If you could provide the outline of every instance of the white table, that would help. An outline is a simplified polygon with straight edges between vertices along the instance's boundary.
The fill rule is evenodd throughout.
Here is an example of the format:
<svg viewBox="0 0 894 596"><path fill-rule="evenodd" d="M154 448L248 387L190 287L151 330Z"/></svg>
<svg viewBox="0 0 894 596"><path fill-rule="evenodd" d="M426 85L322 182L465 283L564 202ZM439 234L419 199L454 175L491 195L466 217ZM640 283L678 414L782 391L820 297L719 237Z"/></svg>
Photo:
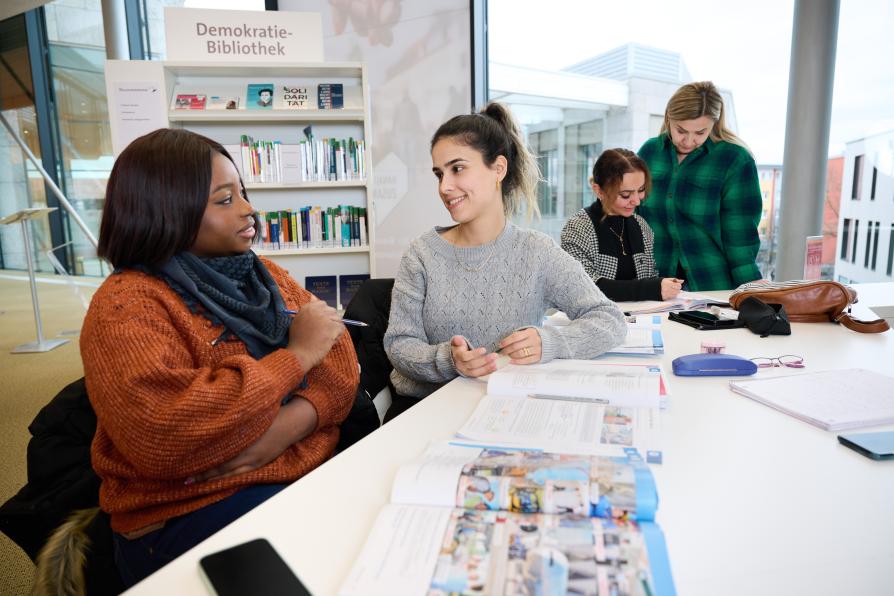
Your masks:
<svg viewBox="0 0 894 596"><path fill-rule="evenodd" d="M792 324L793 335L762 338L744 329L705 333L666 320L662 323L667 351L662 360L671 391L670 406L662 415L664 465L653 466L660 500L657 521L665 532L676 586L680 595L891 594L894 584L894 461L876 462L838 444L836 436L729 391L727 378L674 378L669 362L679 355L698 352L702 338L723 339L729 352L748 357L796 354L804 357L808 371L858 367L894 374L894 331L866 336L832 324ZM134 587L128 594L207 594L197 569L200 556L258 537L267 537L315 596L334 595L358 554L380 508L387 502L395 471L401 463L421 453L430 440L448 439L471 413L485 389L482 383L460 378ZM855 307L854 315L874 318L863 304L894 303L894 283L861 288L861 296L873 296ZM760 370L759 375L787 374L789 369Z"/></svg>

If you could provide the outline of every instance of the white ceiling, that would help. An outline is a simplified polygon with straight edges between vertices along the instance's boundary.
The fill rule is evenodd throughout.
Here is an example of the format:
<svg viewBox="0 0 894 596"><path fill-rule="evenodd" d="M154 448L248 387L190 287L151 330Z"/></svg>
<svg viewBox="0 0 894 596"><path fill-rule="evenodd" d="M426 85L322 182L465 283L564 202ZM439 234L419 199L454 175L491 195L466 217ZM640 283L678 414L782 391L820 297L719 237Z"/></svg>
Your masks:
<svg viewBox="0 0 894 596"><path fill-rule="evenodd" d="M0 21L40 6L49 2L51 0L6 0L0 3Z"/></svg>

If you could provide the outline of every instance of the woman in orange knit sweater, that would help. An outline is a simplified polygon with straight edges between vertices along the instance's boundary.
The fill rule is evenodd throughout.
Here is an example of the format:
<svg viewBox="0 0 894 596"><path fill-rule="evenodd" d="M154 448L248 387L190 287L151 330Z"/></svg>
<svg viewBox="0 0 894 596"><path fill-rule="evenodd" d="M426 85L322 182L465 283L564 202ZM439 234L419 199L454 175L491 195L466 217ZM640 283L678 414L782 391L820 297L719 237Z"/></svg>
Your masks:
<svg viewBox="0 0 894 596"><path fill-rule="evenodd" d="M250 249L257 222L232 158L220 144L188 131L162 129L135 140L118 158L108 181L98 252L116 268L93 297L81 334L81 349L89 397L99 419L92 447L92 464L101 479L100 505L111 517L117 566L127 586L137 582L331 457L339 436L338 426L351 409L358 382L358 366L353 346L336 311L300 287L282 268L255 255Z"/></svg>

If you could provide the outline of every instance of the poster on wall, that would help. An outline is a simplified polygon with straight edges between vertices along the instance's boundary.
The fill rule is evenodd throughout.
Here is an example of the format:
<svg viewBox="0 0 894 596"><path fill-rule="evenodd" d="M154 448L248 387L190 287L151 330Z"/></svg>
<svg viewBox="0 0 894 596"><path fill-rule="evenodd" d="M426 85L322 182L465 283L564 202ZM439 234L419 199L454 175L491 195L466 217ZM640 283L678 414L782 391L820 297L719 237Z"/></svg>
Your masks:
<svg viewBox="0 0 894 596"><path fill-rule="evenodd" d="M278 0L279 9L321 13L326 56L329 61L361 61L366 64L369 83L371 128L366 134L373 166L369 187L374 205L371 226L375 225L375 270L377 276L392 277L396 274L401 257L411 241L435 225L449 225L452 219L439 200L436 180L432 174L429 141L438 126L450 117L471 111L470 3L465 0L439 0L432 2L393 1L378 3L345 3L326 0Z"/></svg>
<svg viewBox="0 0 894 596"><path fill-rule="evenodd" d="M821 279L822 256L823 250L823 236L810 236L806 238L806 244L804 270L803 279L808 280L817 280Z"/></svg>
<svg viewBox="0 0 894 596"><path fill-rule="evenodd" d="M116 121L114 146L120 148L125 147L134 139L157 129L167 127L167 117L165 109L165 99L160 85L150 81L115 81L114 86L114 108L113 113L117 115Z"/></svg>

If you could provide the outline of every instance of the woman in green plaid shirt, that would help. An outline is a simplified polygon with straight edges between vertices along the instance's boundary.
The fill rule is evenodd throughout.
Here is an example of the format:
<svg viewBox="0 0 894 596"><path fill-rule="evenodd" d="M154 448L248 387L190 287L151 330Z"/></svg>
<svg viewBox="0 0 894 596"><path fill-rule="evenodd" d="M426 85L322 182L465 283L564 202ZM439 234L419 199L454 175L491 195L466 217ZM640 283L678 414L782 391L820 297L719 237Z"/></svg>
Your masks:
<svg viewBox="0 0 894 596"><path fill-rule="evenodd" d="M760 243L757 229L762 209L762 200L755 161L742 141L725 127L722 97L712 82L697 82L684 85L669 99L660 135L648 140L638 152L650 169L653 182L649 200L638 207L638 213L649 222L654 232L654 254L660 276L685 278L691 291L725 290L762 277L755 262Z"/></svg>

